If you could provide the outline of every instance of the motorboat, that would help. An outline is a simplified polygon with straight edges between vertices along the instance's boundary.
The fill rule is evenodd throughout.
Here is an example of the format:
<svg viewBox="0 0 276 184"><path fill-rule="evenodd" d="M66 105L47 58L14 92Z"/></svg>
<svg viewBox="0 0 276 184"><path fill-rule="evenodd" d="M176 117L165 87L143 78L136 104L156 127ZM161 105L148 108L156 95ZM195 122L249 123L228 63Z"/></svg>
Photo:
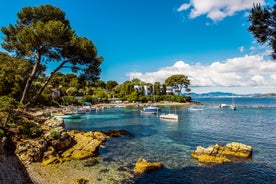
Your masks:
<svg viewBox="0 0 276 184"><path fill-rule="evenodd" d="M156 114L162 111L163 110L159 107L153 106L147 106L149 107L144 107L143 110L141 110L139 111L143 114Z"/></svg>
<svg viewBox="0 0 276 184"><path fill-rule="evenodd" d="M63 114L59 114L57 115L53 115L53 117L65 119L80 119L81 117L81 115L79 114L73 114L67 115Z"/></svg>

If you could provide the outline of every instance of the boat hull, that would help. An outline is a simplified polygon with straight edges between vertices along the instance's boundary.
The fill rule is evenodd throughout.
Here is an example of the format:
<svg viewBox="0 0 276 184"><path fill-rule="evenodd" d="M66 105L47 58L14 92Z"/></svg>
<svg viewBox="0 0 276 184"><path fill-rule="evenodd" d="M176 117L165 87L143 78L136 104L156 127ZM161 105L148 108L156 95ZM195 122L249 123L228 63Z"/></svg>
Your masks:
<svg viewBox="0 0 276 184"><path fill-rule="evenodd" d="M74 114L72 115L55 115L54 117L58 118L67 119L80 119L81 117L81 115L79 114Z"/></svg>
<svg viewBox="0 0 276 184"><path fill-rule="evenodd" d="M176 114L162 114L161 113L160 118L163 119L176 120L178 120L178 115Z"/></svg>

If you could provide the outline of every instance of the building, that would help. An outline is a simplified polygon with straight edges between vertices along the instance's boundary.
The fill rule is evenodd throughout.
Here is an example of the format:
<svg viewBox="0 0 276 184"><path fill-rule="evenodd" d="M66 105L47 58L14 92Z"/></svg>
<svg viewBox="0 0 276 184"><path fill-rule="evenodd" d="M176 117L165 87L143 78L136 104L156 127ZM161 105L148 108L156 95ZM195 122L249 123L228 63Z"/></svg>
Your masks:
<svg viewBox="0 0 276 184"><path fill-rule="evenodd" d="M143 95L147 96L152 95L153 91L151 90L151 86L144 85L144 86L139 85L135 85L134 88L135 89L137 89L138 93L142 93L143 91ZM169 95L181 95L181 91L179 90L180 89L172 86L166 86L166 94ZM160 86L160 91L162 91L162 86Z"/></svg>

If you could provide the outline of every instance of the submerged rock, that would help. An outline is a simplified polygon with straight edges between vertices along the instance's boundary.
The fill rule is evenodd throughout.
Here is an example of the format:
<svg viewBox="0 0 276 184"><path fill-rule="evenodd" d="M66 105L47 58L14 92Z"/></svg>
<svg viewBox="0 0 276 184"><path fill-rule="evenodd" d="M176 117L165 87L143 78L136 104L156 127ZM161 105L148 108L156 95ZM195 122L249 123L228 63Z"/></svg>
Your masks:
<svg viewBox="0 0 276 184"><path fill-rule="evenodd" d="M107 135L111 137L119 137L124 136L133 137L133 134L125 130L110 130L106 132L106 136Z"/></svg>
<svg viewBox="0 0 276 184"><path fill-rule="evenodd" d="M217 145L219 144L212 145L207 148L201 147L203 146L198 146L196 150L191 152L191 156L194 158L198 159L199 162L212 163L220 163L231 162L231 158L234 157L249 158L252 154L252 147L247 145L235 142L231 142L233 143L229 143L225 146Z"/></svg>
<svg viewBox="0 0 276 184"><path fill-rule="evenodd" d="M159 162L148 162L147 160L140 158L136 163L134 170L134 172L140 174L153 171L159 170L163 168L163 164Z"/></svg>

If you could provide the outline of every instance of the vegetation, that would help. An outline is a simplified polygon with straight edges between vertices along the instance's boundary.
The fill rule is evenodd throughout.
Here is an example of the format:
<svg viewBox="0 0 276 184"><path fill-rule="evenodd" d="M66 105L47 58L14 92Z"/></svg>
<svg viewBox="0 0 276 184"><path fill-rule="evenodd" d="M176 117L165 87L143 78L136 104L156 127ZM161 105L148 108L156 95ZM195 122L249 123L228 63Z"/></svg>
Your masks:
<svg viewBox="0 0 276 184"><path fill-rule="evenodd" d="M1 29L4 35L2 46L5 49L16 58L27 61L33 66L27 78L20 101L28 107L33 105L40 96L56 72L65 67L72 69L72 72L82 72L80 76L89 81L96 81L99 77L100 71L99 67L102 61L102 58L98 56L96 48L91 41L86 38L79 37L71 27L69 21L65 17L65 13L58 8L51 5L44 5L37 7L25 7L17 14L18 19L15 25L10 25ZM57 67L53 69L50 75L37 82L41 84L36 86L34 84L44 72L49 62L53 62L57 63ZM34 87L38 87L33 90L34 94L28 92Z"/></svg>
<svg viewBox="0 0 276 184"><path fill-rule="evenodd" d="M12 114L14 113L14 109L16 108L18 104L16 100L10 97L5 96L1 96L0 99L0 128L5 128L8 123L12 121Z"/></svg>
<svg viewBox="0 0 276 184"><path fill-rule="evenodd" d="M170 101L183 102L190 101L190 97L172 94L168 95L166 91L166 86L171 86L180 91L184 88L186 92L190 92L189 86L190 82L187 76L183 75L175 75L168 78L164 84L157 82L153 84L144 82L136 79L119 84L113 80L105 82L99 79L102 57L98 56L96 48L92 42L84 37L79 37L71 27L69 20L67 20L63 11L58 8L51 5L44 5L37 7L24 7L17 15L18 19L14 25L10 25L1 29L4 35L3 39L2 46L7 52L6 53L0 52L0 103L1 127L5 127L7 123L14 124L12 114L16 114L14 110L20 107L42 106L75 105L80 105L86 102L94 103L107 102L111 99L116 100L135 102L162 101ZM29 136L33 134L35 127L31 122L20 122L20 131ZM56 67L52 70L50 74L46 76L45 72L50 63L55 63ZM65 74L58 71L62 68L69 68L73 72ZM140 86L139 90L134 86ZM17 66L16 71L13 66Z"/></svg>
<svg viewBox="0 0 276 184"><path fill-rule="evenodd" d="M186 92L190 93L191 90L187 87L190 85L190 81L187 76L178 74L179 75L173 75L169 77L165 80L165 84L169 86L172 86L178 88L181 92L183 87L184 87Z"/></svg>
<svg viewBox="0 0 276 184"><path fill-rule="evenodd" d="M251 26L248 29L253 35L256 39L258 43L265 44L267 44L272 50L272 58L276 60L276 4L273 5L273 7L266 7L262 8L260 4L254 4L254 7L252 8L251 13L249 17L249 21L251 22Z"/></svg>

